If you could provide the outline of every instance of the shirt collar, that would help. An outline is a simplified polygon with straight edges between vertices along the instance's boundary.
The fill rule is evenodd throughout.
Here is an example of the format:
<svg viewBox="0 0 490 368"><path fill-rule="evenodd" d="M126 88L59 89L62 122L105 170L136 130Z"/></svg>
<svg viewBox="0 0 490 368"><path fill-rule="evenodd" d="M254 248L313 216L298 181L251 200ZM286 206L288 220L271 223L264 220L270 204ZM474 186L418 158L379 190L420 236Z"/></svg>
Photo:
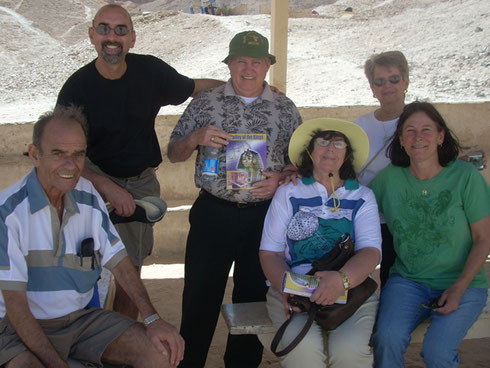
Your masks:
<svg viewBox="0 0 490 368"><path fill-rule="evenodd" d="M28 175L26 184L28 199L30 207L31 214L33 214L49 205L50 205L46 194L39 181L35 167ZM79 213L80 211L73 195L72 191L71 191L64 195L64 207L67 212L75 212Z"/></svg>
<svg viewBox="0 0 490 368"><path fill-rule="evenodd" d="M347 179L344 184L345 189L348 190L355 190L359 189L360 185L356 180L351 179ZM311 177L304 177L301 179L304 185L311 185L315 183L316 181L313 176L309 176Z"/></svg>
<svg viewBox="0 0 490 368"><path fill-rule="evenodd" d="M264 88L261 94L258 99L270 101L274 101L274 95L269 85L265 80L264 83ZM231 96L239 97L236 93L232 85L232 82L230 77L225 86L224 93L225 98L226 97Z"/></svg>

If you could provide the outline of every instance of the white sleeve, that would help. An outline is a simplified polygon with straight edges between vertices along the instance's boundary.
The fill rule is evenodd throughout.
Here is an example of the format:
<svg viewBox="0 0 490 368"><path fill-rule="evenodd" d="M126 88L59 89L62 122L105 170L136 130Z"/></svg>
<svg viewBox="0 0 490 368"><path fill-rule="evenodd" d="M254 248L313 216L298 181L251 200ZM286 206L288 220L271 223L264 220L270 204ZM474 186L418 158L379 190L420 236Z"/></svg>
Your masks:
<svg viewBox="0 0 490 368"><path fill-rule="evenodd" d="M22 231L18 219L13 216L9 216L1 227L2 237L6 244L2 245L2 254L0 268L0 289L11 290L26 290L28 274L26 259L28 252L27 246L22 247L20 236L20 231ZM2 234L5 230L6 234Z"/></svg>
<svg viewBox="0 0 490 368"><path fill-rule="evenodd" d="M361 187L364 192L362 197L365 201L357 213L354 219L355 247L358 250L367 247L376 247L381 253L381 234L379 214L376 200L373 192L368 187Z"/></svg>
<svg viewBox="0 0 490 368"><path fill-rule="evenodd" d="M281 186L277 189L269 208L265 219L260 248L260 250L266 250L276 252L284 252L286 248L286 232L288 224L292 216L292 207L288 197L288 188L292 183L286 186Z"/></svg>

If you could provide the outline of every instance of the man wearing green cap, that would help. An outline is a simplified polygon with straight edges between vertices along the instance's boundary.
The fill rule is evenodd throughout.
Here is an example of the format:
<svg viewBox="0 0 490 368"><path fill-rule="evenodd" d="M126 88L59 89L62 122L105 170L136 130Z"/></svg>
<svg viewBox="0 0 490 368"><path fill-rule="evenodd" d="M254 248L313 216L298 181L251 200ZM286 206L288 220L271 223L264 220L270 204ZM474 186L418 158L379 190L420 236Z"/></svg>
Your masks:
<svg viewBox="0 0 490 368"><path fill-rule="evenodd" d="M271 64L275 64L275 57L268 52L268 39L254 31L246 31L236 35L230 43L228 56L222 61L228 65L231 77L225 85L203 93L191 101L173 131L168 148L168 156L171 162L186 161L197 148L195 183L202 190L190 212L190 230L187 241L181 334L187 343L184 358L179 367L204 367L208 351L216 326L230 269L234 261L234 279L233 302L252 302L265 300L267 289L258 254L264 218L271 199L290 162L288 155L288 142L295 128L301 124L301 117L294 103L285 96L272 91L265 78ZM261 361L263 348L255 335L229 335L224 359L226 367L258 367ZM248 179L245 171L241 171L239 161L244 152L253 152L253 156L264 167L260 181ZM218 148L218 175L214 181L204 180L202 175L206 150L210 147Z"/></svg>

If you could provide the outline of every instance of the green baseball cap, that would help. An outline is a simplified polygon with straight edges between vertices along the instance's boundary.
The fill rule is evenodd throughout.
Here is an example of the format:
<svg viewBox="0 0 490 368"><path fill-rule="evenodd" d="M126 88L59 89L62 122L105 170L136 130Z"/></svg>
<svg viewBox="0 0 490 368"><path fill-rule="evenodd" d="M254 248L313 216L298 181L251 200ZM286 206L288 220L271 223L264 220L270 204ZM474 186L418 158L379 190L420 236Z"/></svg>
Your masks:
<svg viewBox="0 0 490 368"><path fill-rule="evenodd" d="M261 59L264 58L269 58L271 61L271 65L275 63L276 59L274 55L269 54L268 50L269 48L269 43L266 37L263 36L257 32L253 31L244 31L234 36L229 45L229 55L222 61L227 64L231 56L243 56Z"/></svg>

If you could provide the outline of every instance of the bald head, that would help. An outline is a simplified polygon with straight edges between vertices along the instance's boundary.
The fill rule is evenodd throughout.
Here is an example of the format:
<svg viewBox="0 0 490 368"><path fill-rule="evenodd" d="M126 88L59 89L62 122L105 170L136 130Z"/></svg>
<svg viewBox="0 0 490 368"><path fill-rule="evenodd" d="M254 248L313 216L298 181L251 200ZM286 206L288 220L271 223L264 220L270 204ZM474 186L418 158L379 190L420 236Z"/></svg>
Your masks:
<svg viewBox="0 0 490 368"><path fill-rule="evenodd" d="M100 8L95 15L92 22L92 26L96 27L97 23L97 19L100 14L104 11L107 10L116 9L121 11L126 14L127 17L129 21L131 28L133 28L133 24L132 19L128 11L123 7L119 5L115 4L109 4Z"/></svg>

